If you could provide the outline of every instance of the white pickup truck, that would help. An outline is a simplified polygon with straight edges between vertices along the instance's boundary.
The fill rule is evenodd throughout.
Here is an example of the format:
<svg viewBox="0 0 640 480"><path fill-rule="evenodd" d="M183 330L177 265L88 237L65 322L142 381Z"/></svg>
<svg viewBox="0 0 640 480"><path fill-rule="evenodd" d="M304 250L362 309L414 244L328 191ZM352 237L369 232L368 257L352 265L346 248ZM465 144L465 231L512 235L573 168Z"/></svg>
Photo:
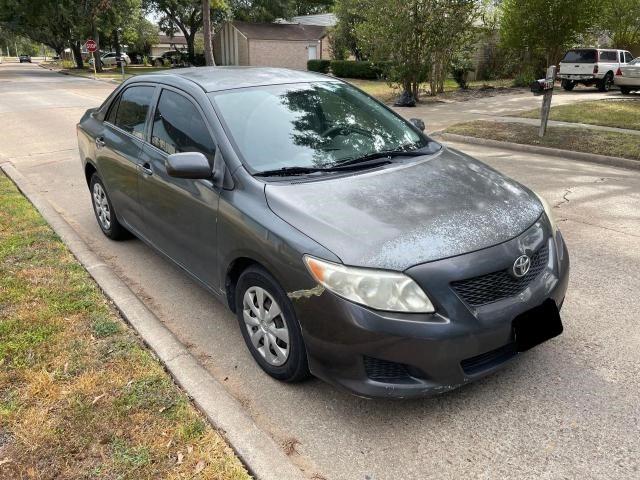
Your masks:
<svg viewBox="0 0 640 480"><path fill-rule="evenodd" d="M568 91L572 91L576 84L582 84L588 86L595 85L600 91L605 92L609 90L614 81L615 74L621 66L633 60L631 53L623 50L591 48L570 49L560 62L560 67L558 76L561 80L563 88Z"/></svg>

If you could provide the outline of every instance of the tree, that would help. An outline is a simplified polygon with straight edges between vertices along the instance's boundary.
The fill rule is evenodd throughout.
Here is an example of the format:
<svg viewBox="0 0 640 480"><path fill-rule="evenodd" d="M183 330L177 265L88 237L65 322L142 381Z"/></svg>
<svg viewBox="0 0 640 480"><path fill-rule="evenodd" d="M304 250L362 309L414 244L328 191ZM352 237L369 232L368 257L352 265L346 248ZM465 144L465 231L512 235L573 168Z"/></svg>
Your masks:
<svg viewBox="0 0 640 480"><path fill-rule="evenodd" d="M145 55L150 55L152 46L158 42L159 34L159 30L157 26L145 18L144 16L140 15L135 21L135 22L128 25L124 30L122 36L122 42L129 46L130 50L141 53Z"/></svg>
<svg viewBox="0 0 640 480"><path fill-rule="evenodd" d="M640 46L640 0L605 0L602 11L600 26L608 35L612 39L613 47L623 49L632 49Z"/></svg>
<svg viewBox="0 0 640 480"><path fill-rule="evenodd" d="M293 9L294 15L307 15L325 13L330 11L334 7L335 0L294 0L293 5Z"/></svg>
<svg viewBox="0 0 640 480"><path fill-rule="evenodd" d="M190 63L195 63L195 37L197 32L203 25L203 15L202 0L143 0L143 4L146 10L152 10L160 15L159 24L160 29L170 34L181 31L184 36L187 43L187 50ZM227 15L228 6L224 0L211 0L210 19L212 15L214 19L214 24L221 22Z"/></svg>
<svg viewBox="0 0 640 480"><path fill-rule="evenodd" d="M331 29L329 36L333 57L337 59L345 59L348 54L353 55L356 60L363 60L363 54L360 47L356 32L357 26L363 22L364 18L361 13L361 6L367 2L363 0L336 0L334 12L337 18L337 25Z"/></svg>
<svg viewBox="0 0 640 480"><path fill-rule="evenodd" d="M472 24L478 12L479 1L473 0L369 0L358 2L357 7L362 20L355 28L358 45L371 60L389 65L390 78L401 84L405 91L417 99L419 92L419 84L429 79L431 83L431 94L435 95L438 91L442 91L452 58L455 52L471 40Z"/></svg>
<svg viewBox="0 0 640 480"><path fill-rule="evenodd" d="M525 52L531 57L539 57L547 66L555 64L559 61L564 51L571 46L597 22L601 0L504 0L502 7L501 40L504 46L519 52Z"/></svg>
<svg viewBox="0 0 640 480"><path fill-rule="evenodd" d="M205 63L207 66L211 66L215 65L212 42L211 19L211 5L210 0L202 0L203 31L204 35L204 51Z"/></svg>
<svg viewBox="0 0 640 480"><path fill-rule="evenodd" d="M279 18L287 19L295 14L293 0L231 0L229 4L233 18L238 20L257 23L258 22L272 22Z"/></svg>

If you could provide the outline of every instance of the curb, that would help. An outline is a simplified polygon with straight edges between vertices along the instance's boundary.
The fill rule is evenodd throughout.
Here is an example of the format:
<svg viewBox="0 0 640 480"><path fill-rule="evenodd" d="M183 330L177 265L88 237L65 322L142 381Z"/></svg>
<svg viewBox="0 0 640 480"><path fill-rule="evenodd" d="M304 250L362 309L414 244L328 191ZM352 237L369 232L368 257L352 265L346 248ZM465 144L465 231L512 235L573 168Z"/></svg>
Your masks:
<svg viewBox="0 0 640 480"><path fill-rule="evenodd" d="M618 167L635 170L640 170L640 161L633 160L619 157L613 157L553 148L513 143L449 133L441 132L433 132L432 135L448 141L456 142L500 148L523 152L561 157L610 166Z"/></svg>
<svg viewBox="0 0 640 480"><path fill-rule="evenodd" d="M259 428L233 396L215 379L112 270L98 257L48 201L39 194L33 186L9 161L4 161L0 156L0 168L34 206L95 281L103 292L115 305L121 314L142 338L147 346L151 348L177 383L189 396L197 407L223 436L253 476L261 480L302 480L306 478L268 434Z"/></svg>
<svg viewBox="0 0 640 480"><path fill-rule="evenodd" d="M104 79L79 75L72 73L68 72L64 72L59 69L40 64L38 64L39 67L59 74L68 76L72 76L76 78L83 78L88 80L97 81L104 83L119 85L123 83L113 79Z"/></svg>

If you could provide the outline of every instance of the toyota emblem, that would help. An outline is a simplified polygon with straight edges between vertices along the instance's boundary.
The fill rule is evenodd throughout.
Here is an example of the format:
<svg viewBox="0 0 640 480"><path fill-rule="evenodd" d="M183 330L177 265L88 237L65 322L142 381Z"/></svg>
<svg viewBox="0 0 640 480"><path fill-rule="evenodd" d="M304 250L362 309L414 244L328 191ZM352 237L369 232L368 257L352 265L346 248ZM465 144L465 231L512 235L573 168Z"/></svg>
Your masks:
<svg viewBox="0 0 640 480"><path fill-rule="evenodd" d="M531 263L530 257L527 255L522 255L516 259L513 265L512 270L515 277L520 278L526 275L529 271Z"/></svg>

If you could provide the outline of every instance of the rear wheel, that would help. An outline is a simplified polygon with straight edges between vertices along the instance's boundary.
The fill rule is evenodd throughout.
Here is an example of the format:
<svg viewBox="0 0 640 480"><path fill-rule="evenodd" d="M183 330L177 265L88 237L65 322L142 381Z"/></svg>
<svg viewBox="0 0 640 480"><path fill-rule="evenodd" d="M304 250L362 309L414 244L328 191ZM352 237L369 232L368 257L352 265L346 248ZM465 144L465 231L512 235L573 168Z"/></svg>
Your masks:
<svg viewBox="0 0 640 480"><path fill-rule="evenodd" d="M285 292L271 275L261 267L254 266L245 270L238 279L236 291L236 313L245 342L255 360L265 372L274 378L287 382L296 382L306 379L309 375L306 352L300 328L292 304Z"/></svg>
<svg viewBox="0 0 640 480"><path fill-rule="evenodd" d="M116 217L113 207L103 183L96 172L91 176L90 187L94 212L99 225L104 234L109 238L113 240L120 240L130 238L130 234L119 222Z"/></svg>
<svg viewBox="0 0 640 480"><path fill-rule="evenodd" d="M610 89L613 82L613 77L611 73L612 72L608 72L603 79L599 82L598 83L598 90L602 92L608 92Z"/></svg>
<svg viewBox="0 0 640 480"><path fill-rule="evenodd" d="M623 95L627 95L631 93L631 88L629 87L622 86L621 85L620 90Z"/></svg>
<svg viewBox="0 0 640 480"><path fill-rule="evenodd" d="M566 80L562 80L561 85L563 89L567 91L571 91L573 90L575 86L575 82L568 80L564 79Z"/></svg>

